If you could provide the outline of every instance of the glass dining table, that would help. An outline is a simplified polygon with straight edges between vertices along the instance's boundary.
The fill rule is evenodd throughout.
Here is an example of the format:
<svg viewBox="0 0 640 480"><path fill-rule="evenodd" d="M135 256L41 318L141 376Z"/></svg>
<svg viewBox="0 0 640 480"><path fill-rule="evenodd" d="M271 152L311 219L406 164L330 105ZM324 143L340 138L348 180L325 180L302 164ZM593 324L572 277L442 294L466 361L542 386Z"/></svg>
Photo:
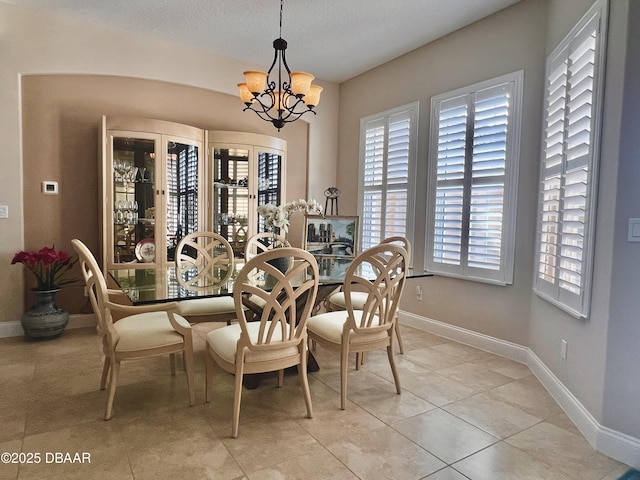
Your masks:
<svg viewBox="0 0 640 480"><path fill-rule="evenodd" d="M188 281L189 271L177 273L174 265L164 267L120 269L109 270L109 274L119 288L126 294L133 305L140 305L179 301L188 301L192 299L233 295L234 282L238 272L244 267L244 260L240 259L235 261L233 269L228 276L226 271L221 271L227 278L222 280L215 278L195 284ZM320 305L330 293L343 284L346 272L354 258L348 257L315 256L319 267L319 288L316 300L316 307ZM408 269L407 278L414 278L432 276L430 272Z"/></svg>
<svg viewBox="0 0 640 480"><path fill-rule="evenodd" d="M175 265L164 267L108 270L109 275L120 289L125 293L133 305L140 305L179 301L187 301L200 298L207 298L233 295L234 282L239 272L244 266L244 260L235 260L233 271L220 270L221 280L214 275L194 284L188 280L194 272L185 271L177 272ZM338 257L316 256L319 268L319 287L312 315L318 312L326 299L337 289L343 285L346 272L353 259L352 257ZM431 273L410 269L407 273L407 278L414 278L432 276ZM316 371L320 368L311 354L308 361L309 371ZM255 388L256 384L246 385L250 388ZM251 303L244 304L251 309ZM366 275L366 271L360 273Z"/></svg>
<svg viewBox="0 0 640 480"><path fill-rule="evenodd" d="M230 274L225 270L220 270L220 275L227 277L222 279L211 276L196 284L189 281L189 270L178 273L174 265L164 267L119 269L109 270L109 275L121 290L126 294L133 305L140 305L178 301L185 301L200 298L223 296L232 296L234 284L237 274L244 267L244 259L237 259ZM327 257L317 256L319 271L319 290L318 297L322 297L321 292L330 292L343 284L346 271L354 258L348 257ZM319 304L325 298L318 298L315 303Z"/></svg>

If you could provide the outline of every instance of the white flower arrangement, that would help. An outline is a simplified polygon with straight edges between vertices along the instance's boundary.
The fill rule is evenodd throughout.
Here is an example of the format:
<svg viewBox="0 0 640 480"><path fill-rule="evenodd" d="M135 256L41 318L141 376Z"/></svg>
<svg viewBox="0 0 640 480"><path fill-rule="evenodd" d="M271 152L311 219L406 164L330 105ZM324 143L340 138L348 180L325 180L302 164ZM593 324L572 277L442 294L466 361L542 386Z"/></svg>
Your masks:
<svg viewBox="0 0 640 480"><path fill-rule="evenodd" d="M292 213L299 211L303 211L307 214L315 214L320 215L324 212L322 206L314 199L309 200L299 199L278 206L270 203L259 206L257 210L259 215L265 218L265 226L270 229L278 228L286 235L289 225L289 219Z"/></svg>

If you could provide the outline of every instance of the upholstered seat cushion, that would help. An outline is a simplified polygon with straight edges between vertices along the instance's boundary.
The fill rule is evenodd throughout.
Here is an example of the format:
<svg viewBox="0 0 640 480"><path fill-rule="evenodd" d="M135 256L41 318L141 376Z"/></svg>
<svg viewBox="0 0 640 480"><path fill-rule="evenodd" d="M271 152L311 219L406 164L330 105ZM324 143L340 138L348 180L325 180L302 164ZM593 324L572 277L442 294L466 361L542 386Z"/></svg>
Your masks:
<svg viewBox="0 0 640 480"><path fill-rule="evenodd" d="M185 338L173 328L166 312L148 312L129 316L117 321L113 324L114 328L118 335L119 340L115 348L116 352L136 351L183 343ZM179 315L174 315L177 323L186 328L190 328L188 321Z"/></svg>
<svg viewBox="0 0 640 480"><path fill-rule="evenodd" d="M353 308L357 310L362 310L366 301L368 297L368 293L364 292L351 292L351 299ZM334 294L329 297L329 302L335 306L346 309L346 304L345 295L342 291Z"/></svg>
<svg viewBox="0 0 640 480"><path fill-rule="evenodd" d="M240 324L234 324L211 331L207 335L207 341L213 350L222 358L227 362L234 363L235 359L237 344L241 334L241 328ZM295 345L285 349L280 349L271 351L265 350L258 352L248 351L245 358L245 363L250 363L253 361L268 361L274 359L284 358L298 354L298 349ZM260 322L247 322L247 329L252 342L256 343L260 326ZM274 333L273 338L273 342L282 340L281 330L278 328ZM268 329L271 323L266 321L265 328Z"/></svg>
<svg viewBox="0 0 640 480"><path fill-rule="evenodd" d="M232 296L222 296L217 297L194 299L184 300L178 303L178 310L181 315L211 315L229 313L235 313L235 304Z"/></svg>
<svg viewBox="0 0 640 480"><path fill-rule="evenodd" d="M343 327L347 319L347 311L333 311L310 317L307 323L307 327L308 331L333 343L340 344L342 340ZM371 341L382 339L388 336L387 332L383 331L366 333L353 336L351 344L365 343ZM362 311L354 311L356 324L358 324L362 315Z"/></svg>

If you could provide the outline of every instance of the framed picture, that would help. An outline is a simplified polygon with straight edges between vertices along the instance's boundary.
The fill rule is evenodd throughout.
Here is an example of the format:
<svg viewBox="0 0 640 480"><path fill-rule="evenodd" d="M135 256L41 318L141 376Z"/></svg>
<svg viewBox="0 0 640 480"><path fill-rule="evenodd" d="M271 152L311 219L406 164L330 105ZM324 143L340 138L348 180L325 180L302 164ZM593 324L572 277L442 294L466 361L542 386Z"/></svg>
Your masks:
<svg viewBox="0 0 640 480"><path fill-rule="evenodd" d="M347 257L355 257L357 244L358 221L359 217L355 216L315 216L307 215L305 219L304 243L302 248L316 255Z"/></svg>

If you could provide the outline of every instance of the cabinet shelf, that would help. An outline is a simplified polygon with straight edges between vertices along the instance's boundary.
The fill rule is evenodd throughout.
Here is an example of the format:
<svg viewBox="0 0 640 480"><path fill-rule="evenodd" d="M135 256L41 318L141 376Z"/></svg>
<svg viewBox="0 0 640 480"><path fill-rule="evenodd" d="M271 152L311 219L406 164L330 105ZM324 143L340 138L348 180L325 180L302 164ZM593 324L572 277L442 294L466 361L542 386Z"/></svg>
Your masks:
<svg viewBox="0 0 640 480"><path fill-rule="evenodd" d="M244 190L248 190L248 186L244 186L231 184L226 184L218 182L214 182L214 187L222 189L229 189Z"/></svg>

